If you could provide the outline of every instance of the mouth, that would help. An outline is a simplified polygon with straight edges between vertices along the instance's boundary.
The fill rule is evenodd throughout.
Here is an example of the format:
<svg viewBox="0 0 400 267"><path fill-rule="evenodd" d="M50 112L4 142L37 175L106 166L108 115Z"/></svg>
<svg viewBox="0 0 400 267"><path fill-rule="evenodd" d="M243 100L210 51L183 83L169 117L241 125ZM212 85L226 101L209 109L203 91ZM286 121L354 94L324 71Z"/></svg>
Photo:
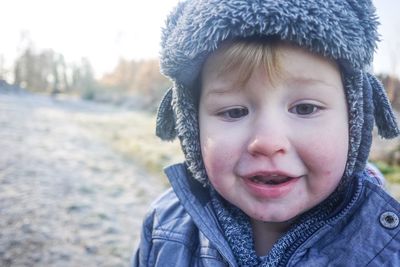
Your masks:
<svg viewBox="0 0 400 267"><path fill-rule="evenodd" d="M272 174L274 175L262 176L261 175L251 176L249 179L253 182L257 184L272 185L279 185L284 184L291 181L292 179L299 178L297 177L293 177L277 175Z"/></svg>
<svg viewBox="0 0 400 267"><path fill-rule="evenodd" d="M262 173L257 173L244 177L244 183L245 187L250 193L258 198L267 199L275 199L283 197L288 194L295 188L299 180L305 175L298 176L282 173L278 173L264 172Z"/></svg>

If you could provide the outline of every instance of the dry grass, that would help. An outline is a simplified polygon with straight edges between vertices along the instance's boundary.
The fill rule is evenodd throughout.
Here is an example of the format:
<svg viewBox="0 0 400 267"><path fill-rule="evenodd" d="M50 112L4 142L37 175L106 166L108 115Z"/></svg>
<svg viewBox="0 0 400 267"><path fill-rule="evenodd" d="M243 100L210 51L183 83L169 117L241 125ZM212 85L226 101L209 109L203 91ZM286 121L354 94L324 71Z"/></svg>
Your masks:
<svg viewBox="0 0 400 267"><path fill-rule="evenodd" d="M97 114L95 122L92 118L88 119L86 115L81 115L76 119L80 122L91 128L95 134L101 136L105 142L110 143L113 148L140 165L154 175L164 177L163 172L163 168L171 164L183 161L183 157L178 141L170 142L164 142L155 136L155 116L145 112L130 112L119 113L115 114L111 113L100 117ZM87 125L88 122L92 125Z"/></svg>

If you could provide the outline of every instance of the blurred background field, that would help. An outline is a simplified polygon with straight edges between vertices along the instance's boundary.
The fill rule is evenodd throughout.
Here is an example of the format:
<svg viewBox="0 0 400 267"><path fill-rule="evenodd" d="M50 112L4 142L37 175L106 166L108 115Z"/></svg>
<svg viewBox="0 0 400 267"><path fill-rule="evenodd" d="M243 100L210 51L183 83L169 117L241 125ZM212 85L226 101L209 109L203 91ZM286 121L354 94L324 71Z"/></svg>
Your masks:
<svg viewBox="0 0 400 267"><path fill-rule="evenodd" d="M168 183L163 174L163 168L174 163L182 162L183 158L178 141L170 142L164 142L155 136L155 132L154 128L155 122L155 115L151 113L140 111L121 113L119 117L111 116L105 116L100 118L96 117L80 117L77 121L91 128L93 134L97 135L112 146L117 151L131 160L136 162L150 173L158 177L163 184L167 187Z"/></svg>
<svg viewBox="0 0 400 267"><path fill-rule="evenodd" d="M183 160L178 142L162 142L154 136L155 115L160 98L171 84L159 71L158 54L161 30L165 17L178 0L158 0L140 1L122 0L86 1L16 0L3 3L4 13L0 18L0 31L3 35L0 47L0 266L126 266L139 234L141 217L152 200L169 185L161 170L166 166ZM400 18L397 13L400 8L400 0L375 1L382 24L380 28L382 40L377 51L372 69L386 87L387 93L398 114L400 109ZM400 201L400 139L385 141L375 135L371 158L386 177L388 190Z"/></svg>

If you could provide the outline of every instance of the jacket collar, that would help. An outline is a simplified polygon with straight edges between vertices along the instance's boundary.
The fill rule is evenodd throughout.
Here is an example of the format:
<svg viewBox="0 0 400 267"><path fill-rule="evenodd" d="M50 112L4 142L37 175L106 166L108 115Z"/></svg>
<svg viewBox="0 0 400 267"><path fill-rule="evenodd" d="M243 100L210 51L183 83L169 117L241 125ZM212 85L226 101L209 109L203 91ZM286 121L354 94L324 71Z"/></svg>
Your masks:
<svg viewBox="0 0 400 267"><path fill-rule="evenodd" d="M191 177L184 164L176 164L168 167L164 170L176 195L185 209L191 217L198 228L216 248L224 258L228 262L229 266L237 266L236 261L219 225L218 221L215 215L211 204L211 200L208 189L199 182Z"/></svg>

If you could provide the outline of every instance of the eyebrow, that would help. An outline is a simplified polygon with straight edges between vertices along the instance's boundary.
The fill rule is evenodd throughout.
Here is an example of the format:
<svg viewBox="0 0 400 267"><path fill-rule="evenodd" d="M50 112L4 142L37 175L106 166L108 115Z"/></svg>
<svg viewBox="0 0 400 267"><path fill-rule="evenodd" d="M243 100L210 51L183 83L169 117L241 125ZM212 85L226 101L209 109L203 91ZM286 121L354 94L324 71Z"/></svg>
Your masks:
<svg viewBox="0 0 400 267"><path fill-rule="evenodd" d="M317 84L324 85L325 87L329 87L335 89L339 88L336 85L329 82L324 81L326 80L315 78L304 77L298 76L300 77L293 77L289 79L285 79L288 84L298 83L308 85L319 85Z"/></svg>
<svg viewBox="0 0 400 267"><path fill-rule="evenodd" d="M238 92L244 90L244 87L242 86L223 86L219 87L212 87L206 91L205 97L209 97L211 95L221 95L233 92Z"/></svg>
<svg viewBox="0 0 400 267"><path fill-rule="evenodd" d="M296 88L295 84L300 84L311 87L312 86L319 85L323 85L324 88L339 89L341 88L333 84L322 79L314 78L313 77L291 76L291 77L287 79L285 78L280 79L285 83L289 85L294 88ZM222 95L235 92L239 92L246 89L245 88L244 86L234 86L234 83L232 83L232 86L219 86L209 88L204 96L205 97L207 98L214 95ZM342 88L344 87L343 83L341 83ZM319 89L321 88L320 86Z"/></svg>

